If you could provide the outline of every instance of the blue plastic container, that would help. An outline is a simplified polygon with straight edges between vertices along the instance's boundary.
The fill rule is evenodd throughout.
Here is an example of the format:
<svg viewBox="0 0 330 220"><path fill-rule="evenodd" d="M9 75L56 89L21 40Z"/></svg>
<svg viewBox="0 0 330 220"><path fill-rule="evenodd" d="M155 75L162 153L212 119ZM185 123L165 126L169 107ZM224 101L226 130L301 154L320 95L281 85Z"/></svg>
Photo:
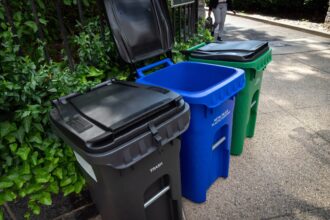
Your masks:
<svg viewBox="0 0 330 220"><path fill-rule="evenodd" d="M232 122L235 100L235 96L245 85L245 78L243 70L215 65L190 62L182 62L174 65L169 59L166 59L137 70L139 83L167 88L181 94L185 101L190 104L191 114L191 119L190 126L182 138L181 161L182 192L183 196L197 203L201 203L206 201L206 193L208 189L218 177L228 177L229 169ZM167 66L166 67L145 76L144 72L163 65Z"/></svg>

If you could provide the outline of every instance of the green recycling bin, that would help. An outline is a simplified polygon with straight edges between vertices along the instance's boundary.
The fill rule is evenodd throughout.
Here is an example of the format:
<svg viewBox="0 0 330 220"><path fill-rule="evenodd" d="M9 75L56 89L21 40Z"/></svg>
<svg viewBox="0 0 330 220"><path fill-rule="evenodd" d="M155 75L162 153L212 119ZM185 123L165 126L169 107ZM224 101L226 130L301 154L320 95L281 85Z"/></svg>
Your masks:
<svg viewBox="0 0 330 220"><path fill-rule="evenodd" d="M259 100L260 91L262 82L263 72L272 59L272 51L267 42L261 41L221 41L223 42L210 43L208 44L204 43L191 48L184 52L188 56L190 61L200 62L239 68L245 70L246 78L246 87L237 95L234 113L231 149L231 155L242 155L245 136L250 138L254 136Z"/></svg>

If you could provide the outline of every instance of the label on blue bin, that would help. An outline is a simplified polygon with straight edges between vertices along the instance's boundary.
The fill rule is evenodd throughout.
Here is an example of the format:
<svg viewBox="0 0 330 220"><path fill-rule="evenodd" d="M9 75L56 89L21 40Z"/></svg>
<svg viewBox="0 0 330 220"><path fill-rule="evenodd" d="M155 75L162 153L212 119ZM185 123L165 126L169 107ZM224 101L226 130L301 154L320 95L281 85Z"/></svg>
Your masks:
<svg viewBox="0 0 330 220"><path fill-rule="evenodd" d="M212 124L212 127L216 126L218 124L222 121L229 115L230 115L231 112L228 108L227 110L222 113L222 114L215 118Z"/></svg>

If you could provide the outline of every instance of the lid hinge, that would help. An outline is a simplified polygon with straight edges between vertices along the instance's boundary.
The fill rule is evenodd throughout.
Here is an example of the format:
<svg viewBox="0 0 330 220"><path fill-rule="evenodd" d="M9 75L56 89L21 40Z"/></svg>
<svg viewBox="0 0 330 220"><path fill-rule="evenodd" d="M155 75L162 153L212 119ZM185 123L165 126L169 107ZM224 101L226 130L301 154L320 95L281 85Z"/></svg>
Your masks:
<svg viewBox="0 0 330 220"><path fill-rule="evenodd" d="M150 122L148 125L150 131L157 145L158 148L159 146L159 151L163 152L161 151L163 150L162 148L164 144L164 140L163 139L159 133L156 127L153 123Z"/></svg>

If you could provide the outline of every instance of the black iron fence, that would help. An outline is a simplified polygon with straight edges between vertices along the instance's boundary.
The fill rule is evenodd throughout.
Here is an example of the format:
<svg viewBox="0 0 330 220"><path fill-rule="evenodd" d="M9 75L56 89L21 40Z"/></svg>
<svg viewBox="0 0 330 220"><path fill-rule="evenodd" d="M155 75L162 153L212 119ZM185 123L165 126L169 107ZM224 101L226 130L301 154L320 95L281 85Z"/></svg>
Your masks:
<svg viewBox="0 0 330 220"><path fill-rule="evenodd" d="M195 0L194 2L176 7L173 7L171 11L171 15L172 19L173 29L175 32L175 36L177 41L187 41L191 36L197 32L198 14L198 0Z"/></svg>
<svg viewBox="0 0 330 220"><path fill-rule="evenodd" d="M4 0L0 0L0 6L3 10L3 15L4 19L12 31L14 36L17 36L18 32L15 23L15 17L18 11L24 9L23 13L27 14L34 23L37 32L34 40L40 40L43 42L49 42L49 38L54 38L56 42L57 51L64 50L64 54L61 54L62 58L66 57L68 61L70 68L74 69L75 64L74 53L74 49L70 43L70 36L76 34L74 30L77 21L83 25L88 19L96 16L100 16L100 21L102 33L100 34L104 35L104 31L107 24L104 11L102 0L86 0L93 5L87 6L82 3L87 1L83 0L70 1L73 3L69 5L63 0L59 0L41 1L47 7L45 8L40 7L40 1L38 0L14 1ZM173 7L169 4L172 22L175 33L175 37L178 42L186 41L197 32L198 14L198 0L194 0L194 2ZM44 51L46 61L47 60L54 59L54 54L49 52L54 45L54 43L50 45L46 44ZM50 22L45 25L40 16L41 13L51 14ZM25 42L15 37L16 43L21 45ZM25 51L19 51L20 55L24 55ZM55 36L48 36L51 34ZM58 53L56 56L60 56Z"/></svg>

